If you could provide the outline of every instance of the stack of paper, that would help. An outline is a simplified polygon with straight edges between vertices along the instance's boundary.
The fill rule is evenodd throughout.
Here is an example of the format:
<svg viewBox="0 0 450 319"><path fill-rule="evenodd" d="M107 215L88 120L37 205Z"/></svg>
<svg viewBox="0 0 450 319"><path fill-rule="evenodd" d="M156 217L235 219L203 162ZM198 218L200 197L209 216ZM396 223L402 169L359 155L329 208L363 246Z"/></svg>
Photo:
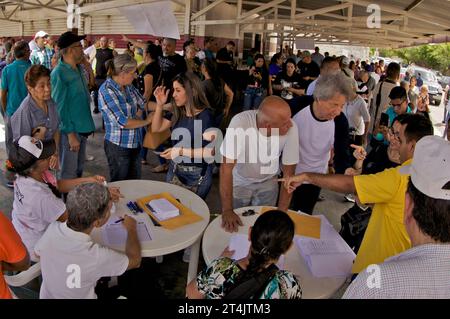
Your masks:
<svg viewBox="0 0 450 319"><path fill-rule="evenodd" d="M229 249L230 250L235 252L231 258L235 260L239 260L244 258L248 256L249 251L251 244L249 240L248 242L248 235L246 234L235 234L231 236L228 247ZM284 269L284 265L285 257L284 255L281 255L276 265L279 269Z"/></svg>
<svg viewBox="0 0 450 319"><path fill-rule="evenodd" d="M312 274L316 277L341 277L348 276L351 272L353 261L355 257L354 253L343 240L339 240L338 238L324 239L315 239L304 237L295 236L294 240L299 251L306 262Z"/></svg>
<svg viewBox="0 0 450 319"><path fill-rule="evenodd" d="M103 231L103 240L107 246L121 246L126 244L127 237L128 235L126 230L122 223L112 223L104 226ZM136 226L137 226L137 234L140 242L143 243L148 242L152 240L150 233L146 226L144 222L138 222Z"/></svg>
<svg viewBox="0 0 450 319"><path fill-rule="evenodd" d="M147 204L154 215L159 221L163 221L172 218L176 217L180 215L180 210L176 207L166 199L164 198L160 198L162 199L156 199L152 200Z"/></svg>

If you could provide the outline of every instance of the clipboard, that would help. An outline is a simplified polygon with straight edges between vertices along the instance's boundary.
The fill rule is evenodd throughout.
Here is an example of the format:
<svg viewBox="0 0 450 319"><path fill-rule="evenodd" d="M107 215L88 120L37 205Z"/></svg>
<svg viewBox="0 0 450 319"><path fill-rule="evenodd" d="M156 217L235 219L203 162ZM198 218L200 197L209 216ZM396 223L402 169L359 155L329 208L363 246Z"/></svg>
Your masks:
<svg viewBox="0 0 450 319"><path fill-rule="evenodd" d="M157 219L152 212L145 204L152 200L164 198L178 208L180 212L179 216L162 221L158 221L161 227L172 230L177 228L197 222L203 220L203 217L200 216L187 207L178 202L170 193L164 192L159 194L151 195L138 199L136 201L140 208L144 210L153 220L157 220Z"/></svg>
<svg viewBox="0 0 450 319"><path fill-rule="evenodd" d="M291 217L295 225L295 234L300 236L304 236L313 238L320 239L321 227L321 219L316 217L303 215L291 210L289 210L287 214ZM275 208L269 207L262 207L260 213L260 215Z"/></svg>

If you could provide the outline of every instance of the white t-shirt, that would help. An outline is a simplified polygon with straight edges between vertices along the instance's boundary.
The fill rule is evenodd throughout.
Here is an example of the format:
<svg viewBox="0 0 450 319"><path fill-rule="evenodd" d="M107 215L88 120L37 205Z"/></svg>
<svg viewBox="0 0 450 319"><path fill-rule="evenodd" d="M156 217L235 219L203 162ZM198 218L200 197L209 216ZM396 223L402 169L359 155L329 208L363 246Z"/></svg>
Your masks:
<svg viewBox="0 0 450 319"><path fill-rule="evenodd" d="M112 276L118 276L124 273L129 265L129 258L124 254L102 246L93 242L90 236L84 233L75 231L69 228L66 223L55 222L50 225L45 233L36 245L35 250L40 257L41 269L43 279L40 294L40 299L96 299L97 297L94 290L96 283L101 277Z"/></svg>
<svg viewBox="0 0 450 319"><path fill-rule="evenodd" d="M294 165L298 163L298 132L294 122L292 122L293 126L289 129L287 134L283 136L274 136L268 137L264 135L258 130L256 120L257 110L251 110L242 112L234 116L229 125L223 142L220 148L220 152L225 158L236 160L236 164L233 170L233 186L244 186L265 181L270 179L278 175L279 171L280 156L283 165Z"/></svg>
<svg viewBox="0 0 450 319"><path fill-rule="evenodd" d="M318 119L313 115L311 105L303 109L296 114L293 119L298 128L299 144L299 161L296 168L296 174L305 172L318 173L326 173L330 156L330 152L334 145L335 125L334 120L324 121Z"/></svg>
<svg viewBox="0 0 450 319"><path fill-rule="evenodd" d="M63 201L55 196L47 185L36 180L34 178L17 175L14 188L14 197L12 215L12 222L17 232L18 232L30 255L31 260L38 261L34 253L34 247L36 243L43 235L49 224L54 222L66 211L66 207Z"/></svg>
<svg viewBox="0 0 450 319"><path fill-rule="evenodd" d="M355 129L355 135L363 135L365 128L365 122L370 122L370 116L368 111L367 104L361 96L357 95L357 97L352 101L348 101L344 106L343 111L349 123L349 127Z"/></svg>

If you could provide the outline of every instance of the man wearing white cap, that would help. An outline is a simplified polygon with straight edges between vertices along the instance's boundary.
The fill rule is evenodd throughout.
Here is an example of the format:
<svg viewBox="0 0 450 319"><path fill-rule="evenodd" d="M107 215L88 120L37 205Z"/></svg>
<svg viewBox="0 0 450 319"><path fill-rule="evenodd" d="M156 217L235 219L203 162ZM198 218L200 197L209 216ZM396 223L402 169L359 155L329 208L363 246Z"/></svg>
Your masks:
<svg viewBox="0 0 450 319"><path fill-rule="evenodd" d="M51 59L53 55L53 51L46 47L46 39L48 38L48 34L44 31L40 31L35 34L34 40L37 45L32 51L30 58L32 64L38 64L42 65L51 70Z"/></svg>
<svg viewBox="0 0 450 319"><path fill-rule="evenodd" d="M400 172L404 174L411 174L405 198L404 219L405 227L413 247L402 253L387 259L381 265L372 265L366 271L362 271L349 287L343 297L348 298L446 298L450 298L450 158L450 142L436 136L426 136L416 143L412 165L401 167ZM377 274L375 279L373 274Z"/></svg>

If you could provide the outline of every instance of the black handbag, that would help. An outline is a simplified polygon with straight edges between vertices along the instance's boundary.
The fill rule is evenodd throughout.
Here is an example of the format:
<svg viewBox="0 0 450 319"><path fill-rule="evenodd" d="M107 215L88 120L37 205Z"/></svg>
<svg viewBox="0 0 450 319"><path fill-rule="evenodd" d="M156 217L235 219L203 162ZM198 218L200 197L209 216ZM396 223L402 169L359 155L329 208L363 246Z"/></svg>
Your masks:
<svg viewBox="0 0 450 319"><path fill-rule="evenodd" d="M174 163L173 164L173 176L169 183L179 186L180 186L191 191L195 193L197 193L199 187L205 178L206 172L207 167L203 167L202 170L201 175L197 181L192 185L187 185L183 182L180 179L177 175L177 170L178 164Z"/></svg>
<svg viewBox="0 0 450 319"><path fill-rule="evenodd" d="M356 254L358 251L360 246L369 222L372 211L373 210L369 207L365 210L360 207L355 203L348 211L341 216L341 229L339 233L341 236L354 251Z"/></svg>

